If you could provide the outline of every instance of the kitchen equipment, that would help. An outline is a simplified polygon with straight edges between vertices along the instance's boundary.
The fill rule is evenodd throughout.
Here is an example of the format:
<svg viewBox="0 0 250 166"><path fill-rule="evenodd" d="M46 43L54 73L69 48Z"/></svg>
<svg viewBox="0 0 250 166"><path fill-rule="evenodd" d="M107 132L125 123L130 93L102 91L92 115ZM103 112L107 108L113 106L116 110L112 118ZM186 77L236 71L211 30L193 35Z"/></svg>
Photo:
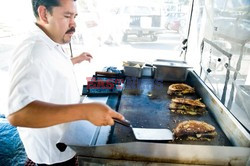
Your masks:
<svg viewBox="0 0 250 166"><path fill-rule="evenodd" d="M156 60L153 64L156 68L155 67L154 77L156 80L169 81L175 81L182 82L186 80L187 74L187 69L191 67L185 62L181 61L159 60Z"/></svg>
<svg viewBox="0 0 250 166"><path fill-rule="evenodd" d="M193 78L188 76L186 83L191 86L195 88L195 94L189 94L185 95L185 97L193 99L201 98L202 101L206 106L207 113L201 116L194 116L182 115L171 112L169 108L169 104L171 103L171 99L175 96L168 95L167 92L168 87L173 83L169 82L157 82L157 87L155 79L149 78L140 78L140 84L133 88L142 92L140 94L136 94L131 91L129 83L126 79L120 102L118 112L120 113L130 121L134 128L166 128L172 131L177 125L180 122L188 120L195 120L204 121L212 125L216 128L217 136L210 141L189 141L184 139L180 140L176 139L168 143L187 144L217 145L227 146L232 144L230 142L218 124L215 120L210 109L211 106L206 102L208 93L206 92L199 94L201 90L201 86L196 84ZM121 143L137 141L135 140L132 130L127 129L120 125L115 125L114 129L108 143ZM206 94L206 97L202 96ZM218 108L214 110L219 110Z"/></svg>
<svg viewBox="0 0 250 166"><path fill-rule="evenodd" d="M76 143L64 143L75 151L80 165L87 163L97 163L119 165L143 165L147 164L156 165L156 164L167 165L167 163L181 165L244 165L248 165L250 152L250 135L247 131L227 109L194 71L189 69L185 83L195 88L195 94L191 94L186 96L192 98L202 98L202 102L206 105L207 114L200 116L193 116L174 114L168 108L172 96L167 95L166 91L171 82L157 82L153 79L148 77L139 79L141 83L137 87L141 94L135 94L128 90L132 87L128 85L126 80L121 97L117 97L116 102L113 97L108 100L107 104L125 116L132 124L136 128L167 128L173 130L180 121L193 119L204 121L212 125L216 128L217 135L213 140L209 141L176 140L163 142L151 141L137 141L131 128L126 128L120 125L113 125L108 131L106 126L102 126L96 133L91 141L90 145L80 145Z"/></svg>
<svg viewBox="0 0 250 166"><path fill-rule="evenodd" d="M136 139L139 140L155 140L153 141L173 140L173 133L168 129L159 129L151 128L133 128L133 127L128 120L121 120L113 118L115 122L127 127L130 127L132 129Z"/></svg>
<svg viewBox="0 0 250 166"><path fill-rule="evenodd" d="M105 96L113 94L120 94L122 91L124 80L124 76L123 72L117 73L109 72L105 72L97 71L93 77L89 78L87 84L88 85L83 85L82 94L82 95L95 96Z"/></svg>
<svg viewBox="0 0 250 166"><path fill-rule="evenodd" d="M135 77L140 78L142 75L142 69L144 68L142 68L144 64L143 62L131 61L125 61L127 62L123 62L124 70L125 77L126 76Z"/></svg>
<svg viewBox="0 0 250 166"><path fill-rule="evenodd" d="M101 77L116 78L124 78L125 77L124 72L125 71L121 70L118 72L119 71L114 72L110 72L96 71L94 77Z"/></svg>
<svg viewBox="0 0 250 166"><path fill-rule="evenodd" d="M142 72L142 76L153 77L154 75L154 71L155 67L151 64L149 64L145 63L143 66Z"/></svg>

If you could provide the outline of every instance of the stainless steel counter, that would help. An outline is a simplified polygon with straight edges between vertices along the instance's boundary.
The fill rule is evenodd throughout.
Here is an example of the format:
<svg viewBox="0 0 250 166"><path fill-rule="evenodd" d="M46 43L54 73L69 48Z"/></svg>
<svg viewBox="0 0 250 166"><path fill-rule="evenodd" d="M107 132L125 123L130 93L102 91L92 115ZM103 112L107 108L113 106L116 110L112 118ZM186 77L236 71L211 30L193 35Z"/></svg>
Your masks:
<svg viewBox="0 0 250 166"><path fill-rule="evenodd" d="M71 148L77 152L80 164L85 162L100 163L108 164L110 162L117 162L118 165L128 165L134 162L139 165L145 163L164 163L214 165L246 165L250 156L250 135L215 96L193 71L189 71L186 82L196 89L196 96L188 96L193 98L201 97L203 102L206 104L208 113L204 116L195 117L191 116L186 116L180 117L170 112L168 106L170 99L166 94L167 88L170 83L166 82L155 82L150 78L141 78L145 80L135 80L135 86L128 88L129 84L127 82L119 103L113 102L113 108L119 106L118 111L124 114L127 119L136 127L144 127L168 128L172 130L177 122L181 120L195 119L207 121L215 126L218 134L216 138L210 142L198 141L150 142L139 142L134 138L131 129L122 127L118 124L110 128L106 127L101 127L96 137L93 137L95 143L88 146L76 146L73 144L68 144Z"/></svg>

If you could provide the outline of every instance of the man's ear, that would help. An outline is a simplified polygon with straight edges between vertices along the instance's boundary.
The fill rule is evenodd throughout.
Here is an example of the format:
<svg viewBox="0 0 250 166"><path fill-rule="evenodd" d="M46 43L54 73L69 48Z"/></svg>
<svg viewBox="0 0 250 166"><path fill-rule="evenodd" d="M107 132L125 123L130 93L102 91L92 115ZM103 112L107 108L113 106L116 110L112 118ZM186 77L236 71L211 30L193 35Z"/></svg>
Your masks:
<svg viewBox="0 0 250 166"><path fill-rule="evenodd" d="M48 14L47 10L45 6L39 6L37 10L38 10L38 13L39 19L45 23L49 23L48 22L47 14Z"/></svg>

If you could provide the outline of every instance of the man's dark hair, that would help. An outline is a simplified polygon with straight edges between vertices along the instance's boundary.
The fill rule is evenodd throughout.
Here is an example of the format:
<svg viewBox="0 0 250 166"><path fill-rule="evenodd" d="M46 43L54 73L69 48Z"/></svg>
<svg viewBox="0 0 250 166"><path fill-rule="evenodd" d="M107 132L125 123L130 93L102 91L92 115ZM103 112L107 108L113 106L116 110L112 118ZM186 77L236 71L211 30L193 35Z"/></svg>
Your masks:
<svg viewBox="0 0 250 166"><path fill-rule="evenodd" d="M51 13L52 13L52 8L58 6L60 6L60 0L32 0L32 2L33 12L36 18L38 18L38 12L37 10L40 5L41 5L45 6L47 10ZM73 0L75 1L77 0Z"/></svg>

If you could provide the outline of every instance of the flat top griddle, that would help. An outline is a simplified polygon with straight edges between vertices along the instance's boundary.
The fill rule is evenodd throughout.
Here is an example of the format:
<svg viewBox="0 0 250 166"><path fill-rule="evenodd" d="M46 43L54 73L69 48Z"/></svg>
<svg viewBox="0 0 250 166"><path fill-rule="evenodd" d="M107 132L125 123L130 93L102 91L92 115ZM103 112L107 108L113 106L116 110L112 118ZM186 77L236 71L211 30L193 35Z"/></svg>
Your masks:
<svg viewBox="0 0 250 166"><path fill-rule="evenodd" d="M211 114L209 108L206 108L207 112L205 115L198 116L184 115L173 113L170 111L168 107L171 101L172 96L167 94L167 88L174 82L162 82L155 80L151 78L144 78L138 79L127 77L123 92L120 101L118 112L122 113L131 123L133 127L140 128L166 128L172 131L176 126L179 122L187 120L197 120L204 121L214 126L218 135L213 140L209 141L193 141L179 140L160 142L163 143L187 144L206 145L211 145L230 146L232 145L215 120ZM107 144L124 143L129 142L133 142L137 141L134 136L132 130L119 124L115 124L110 133ZM196 99L200 97L195 94L190 95L185 95L185 97Z"/></svg>

